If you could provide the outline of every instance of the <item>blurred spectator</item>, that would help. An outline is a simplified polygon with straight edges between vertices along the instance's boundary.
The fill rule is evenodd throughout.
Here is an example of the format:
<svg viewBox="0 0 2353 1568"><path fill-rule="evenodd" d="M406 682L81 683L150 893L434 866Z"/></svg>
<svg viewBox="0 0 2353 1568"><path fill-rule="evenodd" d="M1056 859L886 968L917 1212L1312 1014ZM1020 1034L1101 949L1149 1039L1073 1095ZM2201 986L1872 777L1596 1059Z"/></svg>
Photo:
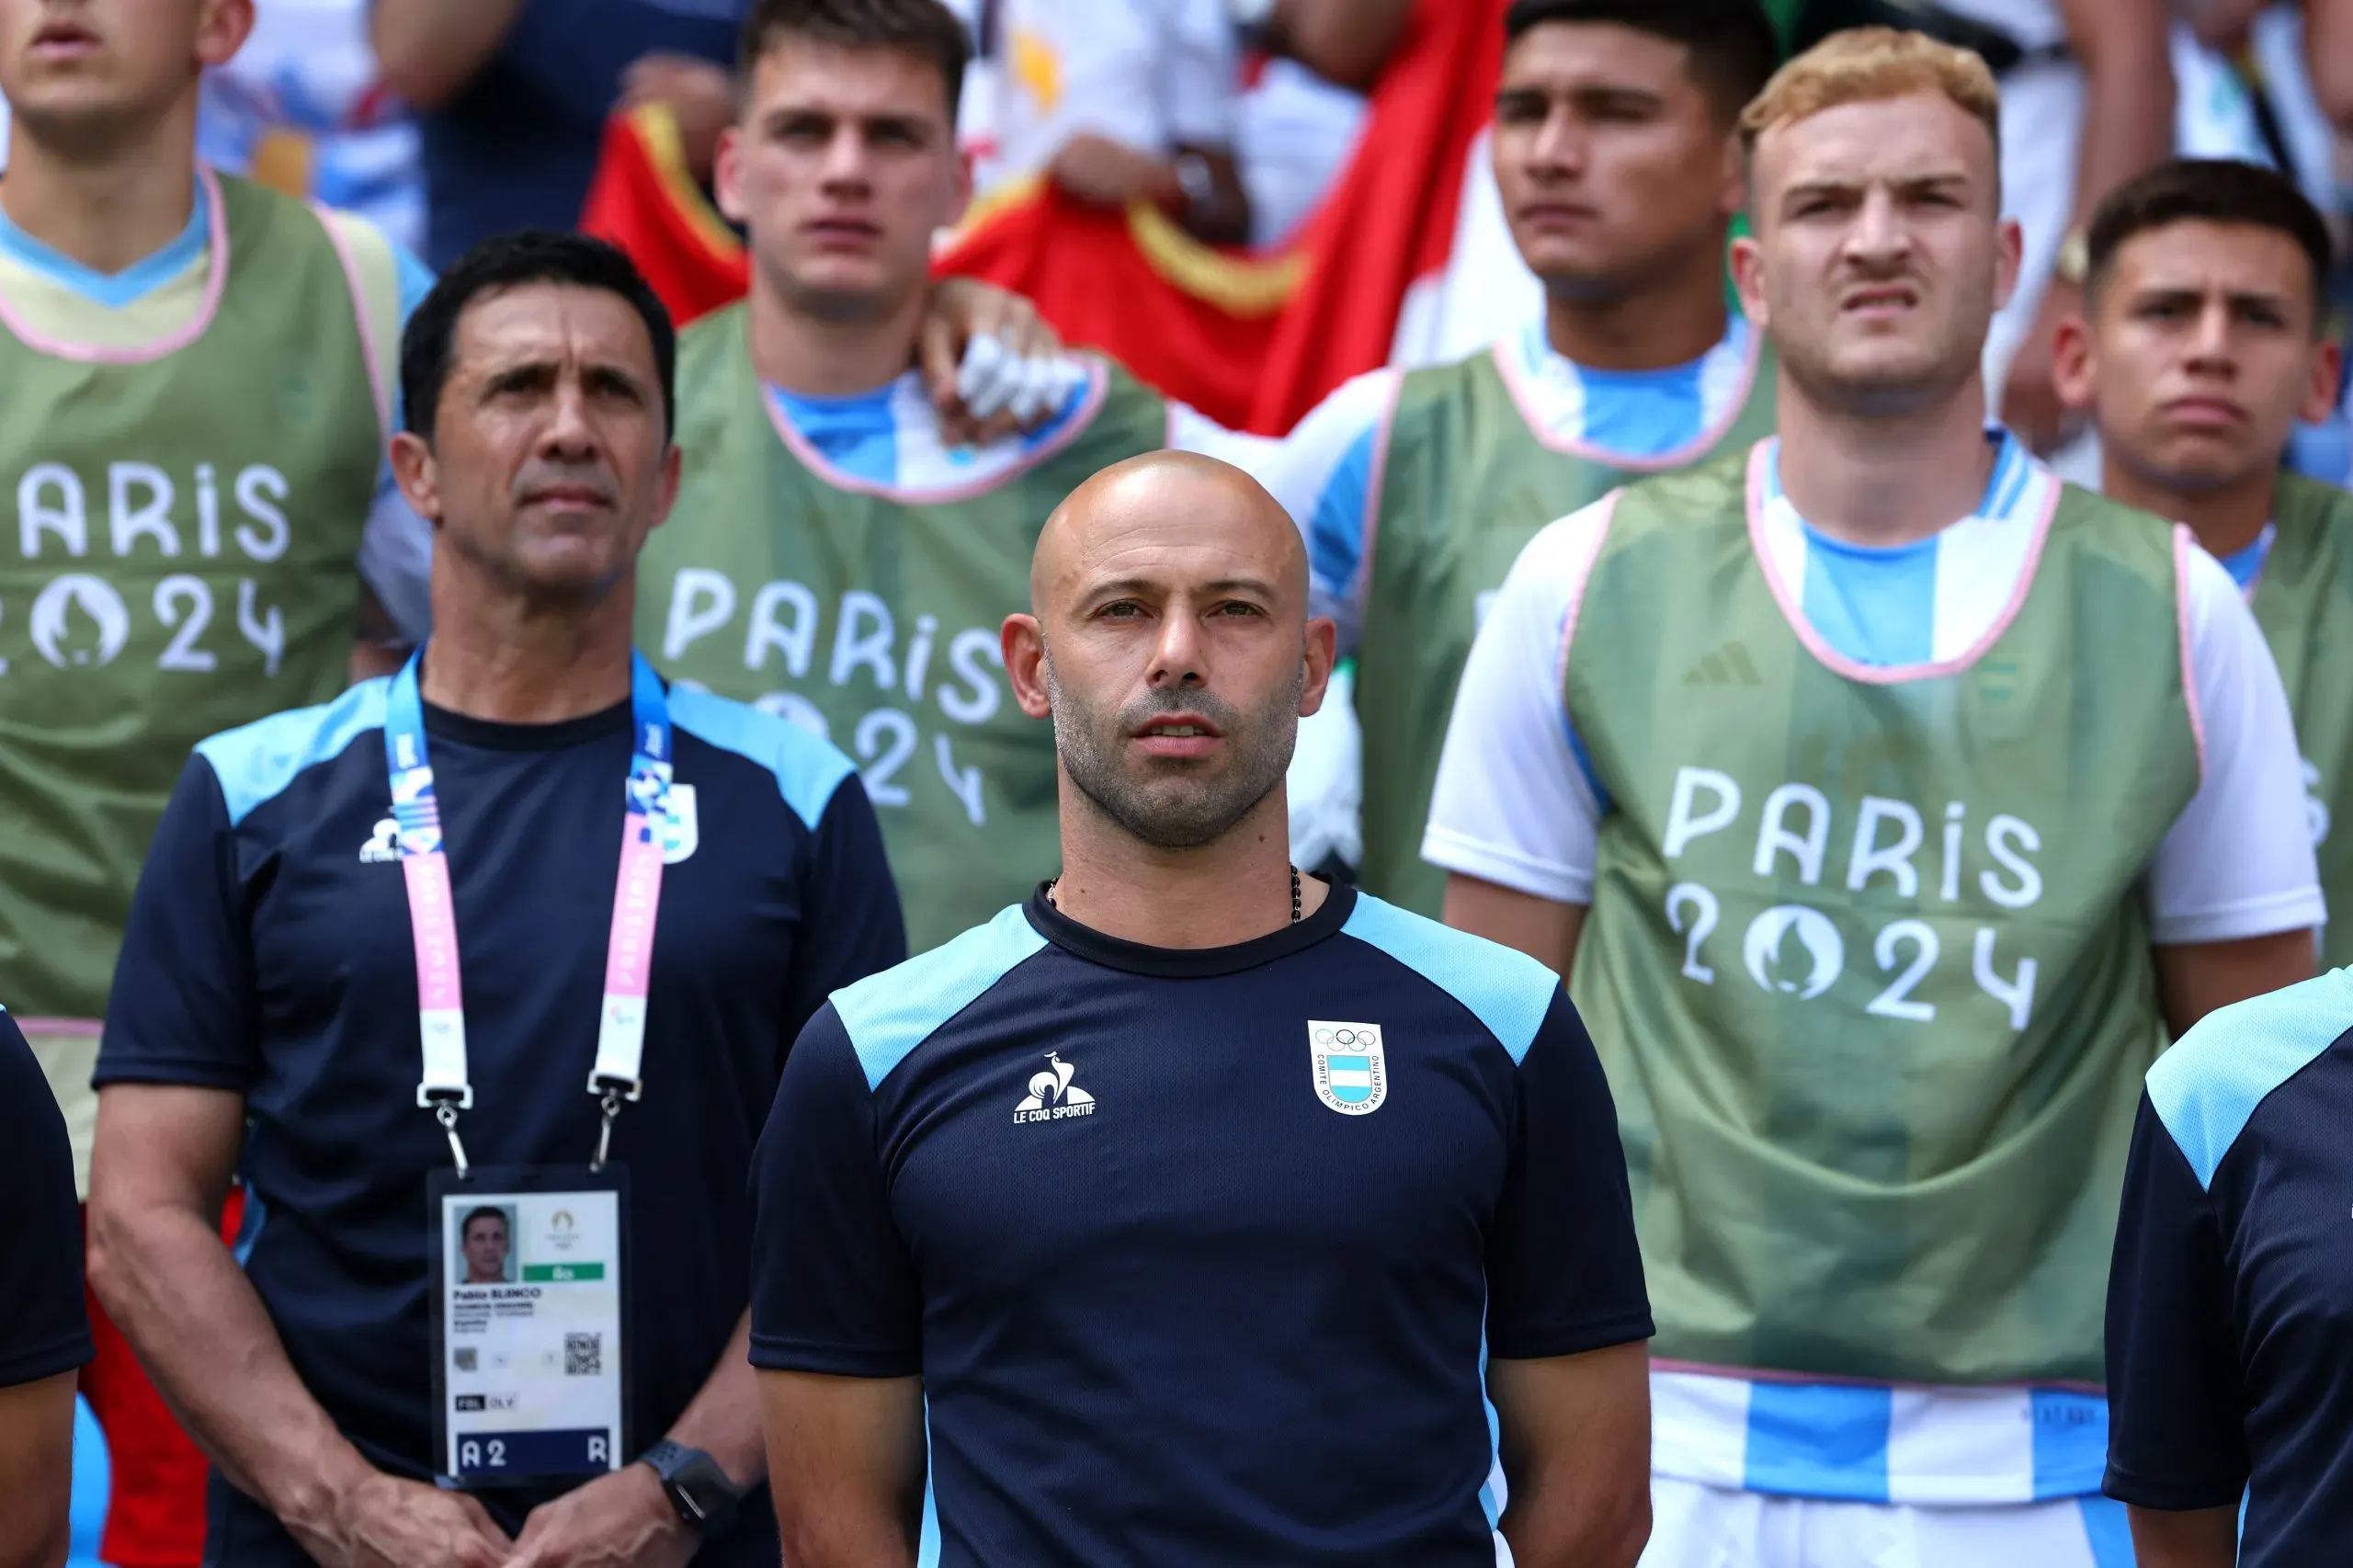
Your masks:
<svg viewBox="0 0 2353 1568"><path fill-rule="evenodd" d="M1246 65L1235 121L1236 153L1251 207L1251 243L1267 247L1288 240L1317 206L1356 147L1366 116L1365 96L1378 79L1400 40L1412 12L1412 0L1230 0L1233 13L1261 47Z"/></svg>
<svg viewBox="0 0 2353 1568"><path fill-rule="evenodd" d="M1243 244L1252 235L1249 203L1234 158L1239 70L1237 40L1223 0L982 0L974 17L978 53L985 63L964 122L983 195L1026 176L1043 173L1074 198L1111 208L1143 200L1165 209L1195 237L1210 243Z"/></svg>
<svg viewBox="0 0 2353 1568"><path fill-rule="evenodd" d="M745 0L370 0L370 32L385 84L418 110L428 205L426 258L438 269L490 233L527 225L567 229L576 222L591 181L606 118L617 105L658 100L674 110L689 169L706 178L718 135L733 115L731 62Z"/></svg>
<svg viewBox="0 0 2353 1568"><path fill-rule="evenodd" d="M2188 526L2246 595L2283 676L2301 745L2309 819L2331 918L2324 928L2324 968L2353 964L2353 831L2331 832L2332 823L2353 823L2353 706L2345 702L2341 651L2353 637L2353 494L2279 469L2293 419L2324 416L2338 392L2339 349L2325 334L2323 313L2333 248L2319 212L2278 172L2227 161L2180 161L2160 165L2113 192L2090 228L2089 317L2061 325L2058 359L2063 392L2096 415L2102 440L2105 494Z"/></svg>
<svg viewBox="0 0 2353 1568"><path fill-rule="evenodd" d="M257 7L256 31L232 62L206 74L199 121L199 154L220 171L248 176L277 189L366 217L394 242L412 251L421 249L425 233L425 194L416 126L379 81L368 38L367 0L268 0Z"/></svg>

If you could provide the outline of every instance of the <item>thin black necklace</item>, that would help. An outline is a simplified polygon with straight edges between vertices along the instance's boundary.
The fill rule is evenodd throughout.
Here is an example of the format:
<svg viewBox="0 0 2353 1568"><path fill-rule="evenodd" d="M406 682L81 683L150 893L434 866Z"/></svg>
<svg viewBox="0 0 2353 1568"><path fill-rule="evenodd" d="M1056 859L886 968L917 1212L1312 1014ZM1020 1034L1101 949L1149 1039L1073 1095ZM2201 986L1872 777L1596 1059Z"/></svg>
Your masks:
<svg viewBox="0 0 2353 1568"><path fill-rule="evenodd" d="M1296 925L1302 920L1302 881L1300 873L1295 866L1290 866L1290 924ZM1058 875L1045 885L1044 893L1049 905L1059 911L1059 905L1053 895L1060 880Z"/></svg>

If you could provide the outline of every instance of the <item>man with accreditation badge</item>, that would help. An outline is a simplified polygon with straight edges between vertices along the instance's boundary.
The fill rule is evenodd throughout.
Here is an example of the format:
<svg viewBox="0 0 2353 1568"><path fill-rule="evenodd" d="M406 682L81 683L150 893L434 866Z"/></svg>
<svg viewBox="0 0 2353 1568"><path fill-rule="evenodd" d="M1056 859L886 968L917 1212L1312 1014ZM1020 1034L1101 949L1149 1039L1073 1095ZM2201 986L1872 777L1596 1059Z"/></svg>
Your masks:
<svg viewBox="0 0 2353 1568"><path fill-rule="evenodd" d="M403 347L406 426L392 451L404 492L436 528L433 640L397 676L203 742L181 778L136 897L104 1052L92 1263L94 1283L216 1467L206 1560L221 1564L773 1564L753 1378L745 1355L751 1152L793 1037L830 992L904 956L904 930L873 816L847 757L783 721L662 681L631 646L636 555L676 496L675 337L656 300L617 251L574 236L529 233L484 243L420 305ZM234 1166L262 1213L240 1270L204 1225Z"/></svg>

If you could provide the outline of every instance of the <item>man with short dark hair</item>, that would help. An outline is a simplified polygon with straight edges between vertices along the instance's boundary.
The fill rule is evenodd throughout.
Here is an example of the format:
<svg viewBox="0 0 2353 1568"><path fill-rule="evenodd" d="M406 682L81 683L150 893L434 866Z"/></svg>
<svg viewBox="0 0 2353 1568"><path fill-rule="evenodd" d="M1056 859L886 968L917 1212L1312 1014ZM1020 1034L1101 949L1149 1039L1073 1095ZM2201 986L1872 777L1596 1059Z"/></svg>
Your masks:
<svg viewBox="0 0 2353 1568"><path fill-rule="evenodd" d="M1646 1298L1627 1209L1625 1172L1595 1050L1551 971L1286 865L1284 777L1298 721L1324 698L1334 630L1309 614L1306 553L1278 504L1233 468L1190 454L1155 454L1113 467L1075 491L1044 528L1032 569L1032 611L1007 619L1003 650L1025 713L1051 722L1059 762L1060 874L980 928L833 998L797 1043L759 1152L754 1348L787 1560L799 1568L1082 1568L1260 1564L1286 1568L1474 1568L1507 1559L1529 1568L1632 1568L1647 1531Z"/></svg>
<svg viewBox="0 0 2353 1568"><path fill-rule="evenodd" d="M510 1249L509 1225L504 1210L483 1205L466 1215L462 1222L461 1244L467 1262L466 1284L496 1284L506 1280L506 1262Z"/></svg>
<svg viewBox="0 0 2353 1568"><path fill-rule="evenodd" d="M717 178L722 206L747 227L752 262L748 300L695 322L682 335L679 438L687 467L678 513L648 548L639 637L669 673L801 722L852 754L862 767L908 902L911 945L925 950L1002 907L1051 868L1054 761L1046 737L1016 710L997 655L997 626L1023 602L1027 565L1042 518L1083 480L1108 463L1166 446L1243 455L1268 445L1230 433L1091 355L1051 362L1016 412L1042 416L1029 433L969 446L945 430L910 366L918 338L934 234L965 211L971 176L953 137L968 51L961 26L938 0L757 0L744 24L742 116L722 140Z"/></svg>
<svg viewBox="0 0 2353 1568"><path fill-rule="evenodd" d="M1356 653L1355 710L1363 717L1361 880L1368 889L1429 916L1438 914L1445 878L1418 857L1442 735L1477 623L1516 555L1548 521L1595 500L1631 475L1679 469L1771 432L1774 375L1762 335L1724 298L1724 245L1745 199L1736 120L1777 62L1772 28L1754 0L1517 0L1511 7L1493 141L1494 170L1518 250L1546 287L1544 314L1487 352L1445 368L1373 371L1339 388L1290 436L1273 488L1304 514L1319 609L1338 623L1343 654Z"/></svg>
<svg viewBox="0 0 2353 1568"><path fill-rule="evenodd" d="M738 1498L763 1477L751 1377L744 1359L750 1150L791 1039L829 992L904 955L900 917L870 811L846 757L785 722L660 679L631 646L636 555L676 496L675 343L661 306L620 252L579 236L523 233L463 256L415 312L403 346L407 426L392 446L402 489L436 530L433 642L397 676L202 742L187 766L141 881L108 1018L92 1221L93 1282L217 1466L207 1560L222 1564L554 1566L595 1550L609 1563L774 1563L764 1506L731 1534ZM514 1284L450 1278L455 1245L485 1207L513 1211ZM240 1270L206 1228L240 1152L263 1221Z"/></svg>
<svg viewBox="0 0 2353 1568"><path fill-rule="evenodd" d="M2353 654L2353 494L2282 469L2295 421L2325 418L2336 399L2341 351L2327 333L2325 293L2333 250L2326 222L2290 179L2266 168L2228 161L2175 161L2117 188L2091 223L2086 315L2061 329L2060 389L2095 415L2102 440L2105 494L2189 526L2247 597L2286 685L2301 745L2312 833L2332 915L2322 934L2324 968L2353 963L2353 702L2347 702L2347 659Z"/></svg>

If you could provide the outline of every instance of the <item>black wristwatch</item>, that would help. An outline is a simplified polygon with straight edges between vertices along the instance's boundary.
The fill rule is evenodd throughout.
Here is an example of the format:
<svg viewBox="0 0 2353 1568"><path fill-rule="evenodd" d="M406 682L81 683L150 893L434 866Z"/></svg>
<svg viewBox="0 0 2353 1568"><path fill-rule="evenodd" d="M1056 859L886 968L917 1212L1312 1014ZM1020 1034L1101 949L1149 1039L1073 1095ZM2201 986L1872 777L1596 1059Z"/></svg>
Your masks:
<svg viewBox="0 0 2353 1568"><path fill-rule="evenodd" d="M705 1539L721 1537L734 1524L741 1495L716 1460L704 1451L666 1440L653 1445L638 1460L653 1469L680 1518Z"/></svg>

